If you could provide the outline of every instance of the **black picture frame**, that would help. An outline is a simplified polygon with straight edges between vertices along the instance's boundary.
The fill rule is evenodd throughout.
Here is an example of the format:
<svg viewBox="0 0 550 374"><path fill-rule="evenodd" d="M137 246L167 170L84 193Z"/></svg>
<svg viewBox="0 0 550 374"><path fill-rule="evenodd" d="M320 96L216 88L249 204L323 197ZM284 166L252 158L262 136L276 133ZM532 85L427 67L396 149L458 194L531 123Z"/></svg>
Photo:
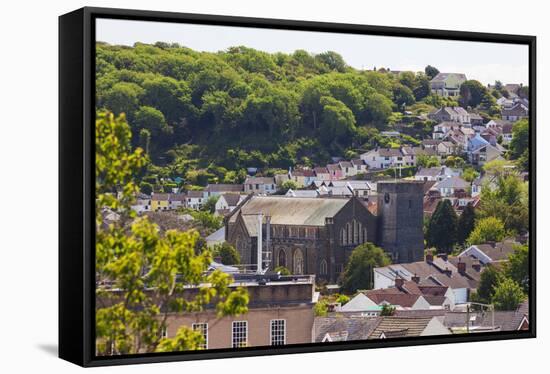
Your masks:
<svg viewBox="0 0 550 374"><path fill-rule="evenodd" d="M59 17L59 357L81 366L99 366L267 355L435 344L529 338L536 338L536 46L536 37L532 36L438 30L272 19L118 9L85 7ZM96 18L104 18L279 29L376 35L431 39L522 44L529 47L530 125L530 235L529 239L531 284L529 298L529 331L491 332L468 335L450 335L443 337L399 338L388 340L341 342L329 344L311 343L276 347L257 347L173 353L140 354L111 357L95 357L94 352L94 216L94 200L95 46L95 22Z"/></svg>

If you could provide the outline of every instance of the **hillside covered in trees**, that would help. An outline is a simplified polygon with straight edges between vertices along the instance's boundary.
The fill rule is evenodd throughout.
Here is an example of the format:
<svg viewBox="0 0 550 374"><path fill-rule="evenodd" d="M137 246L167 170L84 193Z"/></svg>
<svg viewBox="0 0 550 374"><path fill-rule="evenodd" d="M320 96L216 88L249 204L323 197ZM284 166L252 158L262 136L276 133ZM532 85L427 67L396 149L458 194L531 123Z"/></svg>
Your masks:
<svg viewBox="0 0 550 374"><path fill-rule="evenodd" d="M258 167L266 174L276 169L286 169L297 164L309 166L324 164L333 156L351 158L377 145L392 146L388 139L380 136L380 131L390 129L396 122L409 127L404 140L414 144L431 133L433 122L416 116L443 105L460 105L478 108L484 117L496 115L495 99L499 92L490 92L478 82L470 81L464 86L472 89L458 102L430 95L429 80L438 70L428 65L424 73L406 72L395 74L383 68L372 71L360 71L348 66L340 55L331 51L315 55L302 50L289 54L279 53L271 54L240 46L216 53L198 52L178 45L158 42L154 45L136 43L133 47L97 43L97 109L108 109L116 114L125 113L131 126L134 146L141 146L149 155L152 161L142 183L153 185L158 184L158 178L181 177L186 184L200 186L210 182L243 182L247 167Z"/></svg>

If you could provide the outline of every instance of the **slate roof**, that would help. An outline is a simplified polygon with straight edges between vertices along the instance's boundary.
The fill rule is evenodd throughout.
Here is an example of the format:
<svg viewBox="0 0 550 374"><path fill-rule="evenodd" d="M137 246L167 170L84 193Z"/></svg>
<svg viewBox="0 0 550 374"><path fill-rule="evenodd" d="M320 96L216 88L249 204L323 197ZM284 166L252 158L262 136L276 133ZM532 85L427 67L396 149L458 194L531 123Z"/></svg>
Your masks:
<svg viewBox="0 0 550 374"><path fill-rule="evenodd" d="M185 201L186 197L187 198L186 194L181 193L177 193L175 194L170 194L169 199L169 201ZM201 191L201 195L202 197L202 193Z"/></svg>
<svg viewBox="0 0 550 374"><path fill-rule="evenodd" d="M480 277L480 273L471 268L471 266L466 266L466 270L465 274L459 273L451 258L446 261L439 257L434 257L433 262L423 261L390 265L385 267L375 268L375 271L384 275L391 279L395 279L396 274L401 277L408 280L415 274L420 278L420 285L436 285L449 287L453 289L464 288L475 289L478 285Z"/></svg>
<svg viewBox="0 0 550 374"><path fill-rule="evenodd" d="M275 184L275 179L272 177L247 177L244 183L245 184Z"/></svg>
<svg viewBox="0 0 550 374"><path fill-rule="evenodd" d="M515 245L520 244L513 241L504 241L493 244L481 244L475 245L478 249L484 253L494 261L506 260L511 253L513 253Z"/></svg>
<svg viewBox="0 0 550 374"><path fill-rule="evenodd" d="M243 185L241 184L208 184L205 189L205 191L210 192L239 192L243 191Z"/></svg>
<svg viewBox="0 0 550 374"><path fill-rule="evenodd" d="M528 110L524 105L520 103L517 103L511 107L504 107L501 112L502 116L525 116L528 114Z"/></svg>
<svg viewBox="0 0 550 374"><path fill-rule="evenodd" d="M436 177L441 174L441 167L422 168L422 167L416 172L415 176L424 177Z"/></svg>
<svg viewBox="0 0 550 374"><path fill-rule="evenodd" d="M466 78L465 74L461 73L439 73L433 78L432 78L431 82L438 82L447 80L449 77L454 75L455 76L461 80L465 81L467 79Z"/></svg>
<svg viewBox="0 0 550 374"><path fill-rule="evenodd" d="M189 198L202 198L203 196L203 191L191 190L190 190L186 192L186 196Z"/></svg>
<svg viewBox="0 0 550 374"><path fill-rule="evenodd" d="M446 178L441 181L433 187L439 189L444 188L465 189L469 187L471 185L463 179L459 177L453 176Z"/></svg>
<svg viewBox="0 0 550 374"><path fill-rule="evenodd" d="M314 321L314 342L321 342L327 333L332 337L345 336L345 340L366 340L379 323L382 318L380 317L369 318L355 317L347 317L338 316L334 317L316 317Z"/></svg>
<svg viewBox="0 0 550 374"><path fill-rule="evenodd" d="M376 327L373 332L369 335L368 339L379 339L383 333L386 338L397 337L419 337L428 325L433 317L418 317L414 318L406 317L384 316L386 317L380 317L381 320Z"/></svg>
<svg viewBox="0 0 550 374"><path fill-rule="evenodd" d="M291 172L291 174L295 176L314 177L315 175L315 173L313 169L296 169Z"/></svg>
<svg viewBox="0 0 550 374"><path fill-rule="evenodd" d="M325 226L325 217L333 217L348 203L349 199L323 198L295 198L275 196L263 197L265 196L254 196L239 209L246 223L249 216L255 221L251 222L252 226L256 227L257 218L255 214L260 213L271 216L271 224L292 225L317 226ZM235 214L231 217L230 222L234 222L239 214Z"/></svg>
<svg viewBox="0 0 550 374"><path fill-rule="evenodd" d="M169 199L170 194L168 193L154 193L151 198L152 200L159 201L168 201Z"/></svg>
<svg viewBox="0 0 550 374"><path fill-rule="evenodd" d="M377 151L380 157L399 157L403 156L403 155L400 149L392 148L381 148Z"/></svg>
<svg viewBox="0 0 550 374"><path fill-rule="evenodd" d="M223 194L223 197L229 206L237 206L239 201L241 197L241 195L234 193L230 193L228 194Z"/></svg>
<svg viewBox="0 0 550 374"><path fill-rule="evenodd" d="M386 288L388 289L370 290L365 292L366 296L377 304L379 305L385 302L391 305L400 306L404 308L409 308L413 306L417 301L420 295L407 294L402 292L395 288Z"/></svg>
<svg viewBox="0 0 550 374"><path fill-rule="evenodd" d="M289 189L286 194L286 196L299 197L311 198L315 198L319 196L319 191L317 190L295 190Z"/></svg>
<svg viewBox="0 0 550 374"><path fill-rule="evenodd" d="M316 167L315 166L314 171L316 175L321 174L328 174L328 169L325 167Z"/></svg>

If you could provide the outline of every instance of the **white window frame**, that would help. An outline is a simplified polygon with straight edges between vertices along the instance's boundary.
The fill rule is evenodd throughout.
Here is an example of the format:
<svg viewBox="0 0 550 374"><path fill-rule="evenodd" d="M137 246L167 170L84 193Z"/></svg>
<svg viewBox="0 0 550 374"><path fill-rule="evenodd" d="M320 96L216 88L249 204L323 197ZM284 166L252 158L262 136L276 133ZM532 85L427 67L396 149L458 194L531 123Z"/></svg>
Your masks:
<svg viewBox="0 0 550 374"><path fill-rule="evenodd" d="M193 331L201 331L203 334L204 341L204 345L203 349L208 349L208 323L204 322L201 322L197 323L193 323L192 326ZM204 326L204 331L203 331L201 326Z"/></svg>
<svg viewBox="0 0 550 374"><path fill-rule="evenodd" d="M248 346L248 321L244 320L239 320L241 321L233 321L231 327L232 327L231 334L231 338L232 348L239 348ZM242 324L244 324L244 329L245 327L244 334L244 345L236 346L235 343L235 327L237 323Z"/></svg>
<svg viewBox="0 0 550 374"><path fill-rule="evenodd" d="M286 345L286 335L287 330L286 325L286 319L272 319L269 326L270 328L270 345L274 346L275 345ZM273 339L274 337L273 332L274 325L274 323L280 323L282 320L283 335L283 339L282 344L274 344Z"/></svg>

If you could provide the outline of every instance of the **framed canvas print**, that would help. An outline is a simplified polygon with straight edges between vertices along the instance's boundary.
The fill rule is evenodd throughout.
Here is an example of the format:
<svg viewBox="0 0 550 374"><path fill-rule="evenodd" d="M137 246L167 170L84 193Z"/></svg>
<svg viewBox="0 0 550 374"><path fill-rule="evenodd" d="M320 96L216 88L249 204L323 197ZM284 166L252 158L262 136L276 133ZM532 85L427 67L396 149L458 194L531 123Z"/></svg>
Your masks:
<svg viewBox="0 0 550 374"><path fill-rule="evenodd" d="M84 8L59 17L60 120L59 357L83 366L91 366L524 338L535 337L535 163L536 95L535 36L525 36L96 8Z"/></svg>

